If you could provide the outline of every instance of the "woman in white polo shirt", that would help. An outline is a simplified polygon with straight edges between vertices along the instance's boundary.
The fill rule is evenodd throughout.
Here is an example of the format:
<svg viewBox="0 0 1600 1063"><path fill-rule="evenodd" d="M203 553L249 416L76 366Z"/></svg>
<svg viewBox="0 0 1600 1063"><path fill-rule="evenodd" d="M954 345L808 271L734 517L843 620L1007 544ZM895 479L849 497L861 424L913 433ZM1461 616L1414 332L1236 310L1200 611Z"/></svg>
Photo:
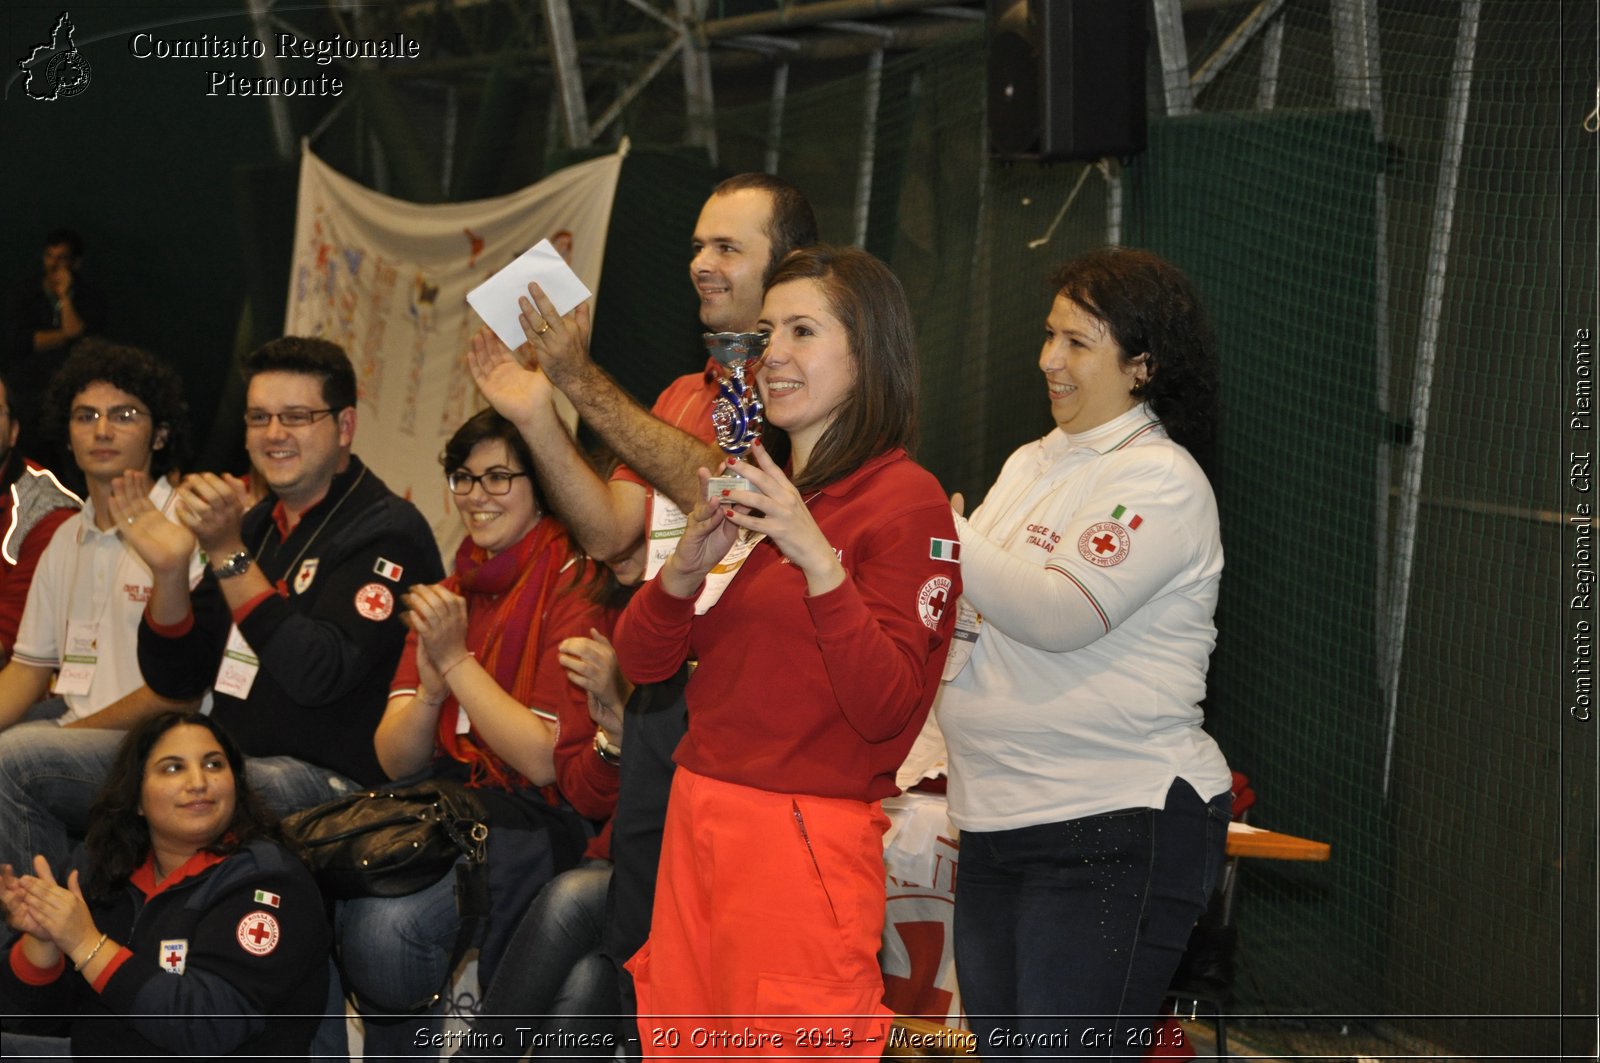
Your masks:
<svg viewBox="0 0 1600 1063"><path fill-rule="evenodd" d="M1223 858L1231 776L1222 754L1200 725L1222 556L1214 494L1190 451L1213 435L1218 385L1215 343L1192 286L1178 270L1149 252L1109 247L1072 260L1057 272L1039 362L1057 429L1013 453L980 507L958 523L964 591L962 618L936 709L949 746L951 818L962 834L955 918L956 962L962 997L986 1059L1028 1055L1139 1055L1139 1037L1151 1024Z"/></svg>

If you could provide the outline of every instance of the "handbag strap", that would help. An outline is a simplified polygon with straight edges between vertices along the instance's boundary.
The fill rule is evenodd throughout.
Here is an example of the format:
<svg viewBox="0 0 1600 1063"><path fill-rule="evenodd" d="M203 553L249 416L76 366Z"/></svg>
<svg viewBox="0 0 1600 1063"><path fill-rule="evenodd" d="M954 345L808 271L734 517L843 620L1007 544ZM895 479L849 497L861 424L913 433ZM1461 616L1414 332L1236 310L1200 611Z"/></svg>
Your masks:
<svg viewBox="0 0 1600 1063"><path fill-rule="evenodd" d="M486 857L486 844L489 827L481 820L457 819L442 810L437 822L466 858L454 865L454 892L459 922L443 981L437 990L416 1001L398 1008L380 1008L362 999L351 986L353 981L345 975L342 954L335 956L347 997L362 1014L415 1014L428 1009L445 997L457 969L467 952L480 944L487 929L490 914L489 881Z"/></svg>

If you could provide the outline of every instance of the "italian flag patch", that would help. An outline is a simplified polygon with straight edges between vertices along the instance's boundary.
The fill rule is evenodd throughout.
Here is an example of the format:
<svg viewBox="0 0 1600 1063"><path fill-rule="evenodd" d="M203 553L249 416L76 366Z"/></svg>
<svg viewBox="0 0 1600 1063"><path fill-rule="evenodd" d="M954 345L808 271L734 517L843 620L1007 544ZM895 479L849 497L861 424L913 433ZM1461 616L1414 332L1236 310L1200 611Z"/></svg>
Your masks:
<svg viewBox="0 0 1600 1063"><path fill-rule="evenodd" d="M1129 530L1137 530L1142 523L1142 516L1135 514L1125 522ZM1118 504L1110 515L1113 520L1122 520L1127 511L1126 506Z"/></svg>
<svg viewBox="0 0 1600 1063"><path fill-rule="evenodd" d="M254 902L258 904L263 904L275 908L279 907L281 902L281 896L277 894L267 891L258 889L254 891Z"/></svg>
<svg viewBox="0 0 1600 1063"><path fill-rule="evenodd" d="M374 573L388 580L398 582L403 571L403 567L388 560L380 557L376 561L373 569Z"/></svg>
<svg viewBox="0 0 1600 1063"><path fill-rule="evenodd" d="M930 559L958 562L960 554L960 545L959 541L931 538L930 543Z"/></svg>

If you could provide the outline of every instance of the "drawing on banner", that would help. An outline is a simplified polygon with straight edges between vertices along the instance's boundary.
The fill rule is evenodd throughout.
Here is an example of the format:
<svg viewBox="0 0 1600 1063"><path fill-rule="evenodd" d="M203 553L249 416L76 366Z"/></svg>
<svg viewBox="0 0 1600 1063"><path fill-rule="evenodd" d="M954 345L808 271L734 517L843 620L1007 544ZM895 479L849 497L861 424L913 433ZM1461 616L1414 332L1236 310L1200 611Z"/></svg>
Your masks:
<svg viewBox="0 0 1600 1063"><path fill-rule="evenodd" d="M415 500L447 550L458 540L460 526L439 483L436 457L451 433L483 404L461 362L478 321L465 302L466 293L548 234L592 292L598 290L607 229L622 153L601 157L555 172L533 185L504 196L469 203L413 204L367 189L325 165L307 148L302 154L293 261L283 333L322 337L343 346L356 369L360 394L360 455L394 492Z"/></svg>

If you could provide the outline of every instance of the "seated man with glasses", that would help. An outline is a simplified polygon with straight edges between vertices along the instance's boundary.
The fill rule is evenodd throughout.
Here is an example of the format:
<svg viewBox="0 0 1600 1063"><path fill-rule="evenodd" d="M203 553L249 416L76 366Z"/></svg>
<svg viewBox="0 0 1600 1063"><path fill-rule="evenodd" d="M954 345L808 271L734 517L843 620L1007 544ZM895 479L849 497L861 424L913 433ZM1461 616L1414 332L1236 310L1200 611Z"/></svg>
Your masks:
<svg viewBox="0 0 1600 1063"><path fill-rule="evenodd" d="M383 780L372 739L406 637L398 599L414 583L437 583L443 571L431 530L417 509L390 491L351 451L357 420L355 374L342 348L324 340L289 337L267 343L246 359L246 449L268 496L252 506L244 482L226 474L196 473L183 479L170 516L145 499L143 476L131 473L114 486L110 503L125 542L147 562L154 577L138 646L139 664L152 688L171 699L191 699L212 687L215 716L249 757L252 783L273 811L283 814ZM76 825L77 806L58 800L29 807L31 846L48 855ZM183 560L198 542L208 569L192 591Z"/></svg>
<svg viewBox="0 0 1600 1063"><path fill-rule="evenodd" d="M205 687L177 699L162 698L144 684L137 657L138 627L154 583L149 566L123 542L109 501L114 481L127 474L137 474L148 490L144 503L154 511L170 511L175 504L176 467L187 451L188 417L181 379L172 367L143 350L92 338L79 342L51 382L45 414L64 427L74 461L86 481L88 497L82 509L62 523L38 559L11 658L0 677L0 789L0 861L30 858L35 850L26 817L16 814L26 801L20 787L38 781L42 789L61 779L83 778L98 786L104 769L95 755L78 762L75 753L97 734L111 750L124 731L149 715L198 702ZM177 560L176 575L187 586L197 583L203 570L197 550L192 548ZM12 727L23 719L52 719L62 727ZM57 671L52 697L41 702ZM74 764L60 769L58 753Z"/></svg>
<svg viewBox="0 0 1600 1063"><path fill-rule="evenodd" d="M397 496L351 452L357 421L355 373L342 347L321 339L288 337L268 343L246 359L246 444L253 468L270 493L252 508L244 483L230 476L207 473L191 475L181 484L176 525L142 503L136 491L126 492L131 545L147 558L158 578L140 637L140 662L153 688L178 698L213 684L216 716L251 758L252 780L271 808L282 814L385 779L372 740L406 636L398 600L413 583L435 583L444 574L431 529L413 505ZM192 538L205 550L211 570L192 595L177 572L176 558Z"/></svg>

